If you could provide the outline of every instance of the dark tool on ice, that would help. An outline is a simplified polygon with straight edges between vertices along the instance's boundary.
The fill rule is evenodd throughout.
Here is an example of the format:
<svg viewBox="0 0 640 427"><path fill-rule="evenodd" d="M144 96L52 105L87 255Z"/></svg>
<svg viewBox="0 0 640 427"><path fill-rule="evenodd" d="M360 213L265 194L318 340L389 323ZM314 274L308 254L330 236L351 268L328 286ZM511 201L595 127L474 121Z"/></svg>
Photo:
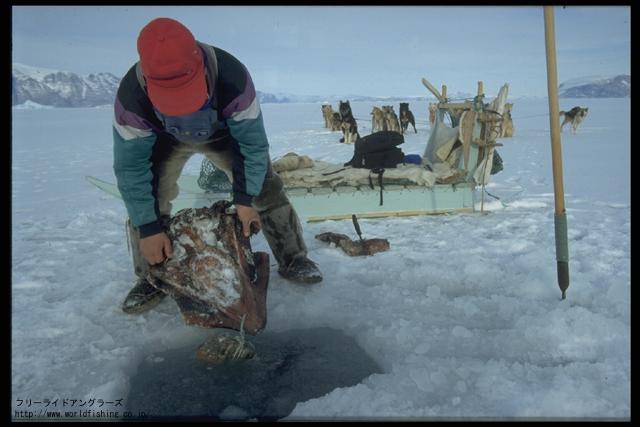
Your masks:
<svg viewBox="0 0 640 427"><path fill-rule="evenodd" d="M355 214L352 214L352 221L357 234L360 240L359 242L362 247L363 247L363 251L366 252L366 255L371 255L368 250L362 237L362 235L360 227L357 218Z"/></svg>
<svg viewBox="0 0 640 427"><path fill-rule="evenodd" d="M333 243L340 248L346 253L351 256L359 256L372 255L378 252L388 251L390 247L388 240L384 239L363 239L360 227L355 214L352 214L352 221L360 240L358 241L354 241L347 236L343 234L328 232L319 234L314 236L319 240L329 243Z"/></svg>
<svg viewBox="0 0 640 427"><path fill-rule="evenodd" d="M361 230L355 214L352 214L352 221L354 225L356 232L359 237L361 242L363 241Z"/></svg>

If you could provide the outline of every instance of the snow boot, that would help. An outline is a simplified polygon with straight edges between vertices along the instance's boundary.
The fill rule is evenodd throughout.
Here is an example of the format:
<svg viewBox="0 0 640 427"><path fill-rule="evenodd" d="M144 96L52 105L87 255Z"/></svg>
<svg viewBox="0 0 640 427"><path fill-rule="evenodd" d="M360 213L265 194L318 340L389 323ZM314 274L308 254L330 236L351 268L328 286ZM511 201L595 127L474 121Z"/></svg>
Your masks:
<svg viewBox="0 0 640 427"><path fill-rule="evenodd" d="M129 292L122 304L122 311L128 314L139 314L149 310L159 304L167 294L151 285L146 279L140 278L135 285Z"/></svg>
<svg viewBox="0 0 640 427"><path fill-rule="evenodd" d="M279 274L286 279L296 282L310 284L322 281L322 275L316 264L307 257L296 257L288 266L281 266L278 270Z"/></svg>

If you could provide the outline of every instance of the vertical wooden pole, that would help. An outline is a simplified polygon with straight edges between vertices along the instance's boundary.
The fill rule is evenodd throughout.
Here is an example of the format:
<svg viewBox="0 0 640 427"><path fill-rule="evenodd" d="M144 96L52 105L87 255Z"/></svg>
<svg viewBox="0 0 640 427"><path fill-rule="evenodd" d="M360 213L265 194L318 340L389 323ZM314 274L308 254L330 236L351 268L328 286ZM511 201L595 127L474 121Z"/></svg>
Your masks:
<svg viewBox="0 0 640 427"><path fill-rule="evenodd" d="M484 166L482 172L482 176L481 195L481 209L480 213L484 215L483 205L484 207L484 202L485 184L484 179L486 171L487 164L486 159L488 159L488 155L485 160Z"/></svg>
<svg viewBox="0 0 640 427"><path fill-rule="evenodd" d="M442 97L446 99L447 97L447 89L446 85L442 85L442 89L441 93Z"/></svg>
<svg viewBox="0 0 640 427"><path fill-rule="evenodd" d="M482 123L478 121L478 115L481 115L483 110L481 100L481 96L483 96L483 82L478 80L477 91L477 105L474 101L474 107L477 111L476 116L476 124L481 126L482 128L480 136L481 136L482 140L486 142L484 128L486 124L479 124ZM481 191L481 214L484 214L483 208L484 202L484 194L485 190L484 179L484 168L482 172L483 174L482 178ZM478 153L482 152L486 160L486 146L478 148ZM486 161L485 166L486 168Z"/></svg>
<svg viewBox="0 0 640 427"><path fill-rule="evenodd" d="M569 281L567 224L564 197L561 143L560 137L557 71L555 39L554 13L553 6L544 6L545 41L547 69L548 95L551 141L552 163L554 188L555 210L554 218L558 285L562 293L562 299L566 299L566 291L569 286Z"/></svg>

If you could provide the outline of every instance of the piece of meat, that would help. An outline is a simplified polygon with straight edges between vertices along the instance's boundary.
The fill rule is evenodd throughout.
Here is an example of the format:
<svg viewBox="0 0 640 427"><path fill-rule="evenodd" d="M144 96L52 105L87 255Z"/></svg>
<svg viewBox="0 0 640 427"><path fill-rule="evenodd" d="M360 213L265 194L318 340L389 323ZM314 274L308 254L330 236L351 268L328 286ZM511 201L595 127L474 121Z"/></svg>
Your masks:
<svg viewBox="0 0 640 427"><path fill-rule="evenodd" d="M357 256L372 255L379 252L388 251L390 248L389 240L376 238L372 239L366 239L354 241L344 234L326 232L316 235L316 239L329 243L333 243L340 248L346 253L351 256Z"/></svg>
<svg viewBox="0 0 640 427"><path fill-rule="evenodd" d="M173 257L160 264L151 266L147 278L152 285L166 292L175 299L186 323L209 328L226 328L239 330L244 316L243 330L253 336L263 330L266 324L266 300L269 272L269 255L263 252L252 253L249 238L243 235L242 226L235 212L229 209L229 202L220 201L208 208L190 208L179 211L169 222L169 228L166 232L173 244Z"/></svg>

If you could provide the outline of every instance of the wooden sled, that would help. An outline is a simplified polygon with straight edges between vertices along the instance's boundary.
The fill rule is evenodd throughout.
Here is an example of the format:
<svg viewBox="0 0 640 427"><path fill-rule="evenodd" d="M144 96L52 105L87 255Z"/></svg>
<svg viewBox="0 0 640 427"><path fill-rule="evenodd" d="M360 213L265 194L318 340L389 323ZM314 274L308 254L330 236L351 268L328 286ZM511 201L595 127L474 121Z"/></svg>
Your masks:
<svg viewBox="0 0 640 427"><path fill-rule="evenodd" d="M383 184L383 204L380 204L380 188L375 182L372 189L369 185L325 187L286 187L285 191L300 218L308 222L317 221L350 219L354 213L359 218L393 217L470 212L474 212L476 203L482 201L479 186L487 185L493 150L500 145L494 141L502 133L494 110L503 111L506 98L506 88L502 88L499 96L492 104L485 104L481 81L478 86L478 94L473 101L454 103L447 99L445 85L441 94L424 78L423 83L438 99L436 124L430 135L425 152L425 157L448 163L458 174L452 182L438 183L432 186ZM229 192L207 191L198 186L198 177L186 175L179 178L180 193L172 203L172 214L184 208L198 208L212 205L216 200L231 200ZM120 197L116 185L93 177L86 177L90 182L110 194ZM447 140L447 136L455 139L437 147L439 137ZM444 123L445 114L451 118L451 126Z"/></svg>

